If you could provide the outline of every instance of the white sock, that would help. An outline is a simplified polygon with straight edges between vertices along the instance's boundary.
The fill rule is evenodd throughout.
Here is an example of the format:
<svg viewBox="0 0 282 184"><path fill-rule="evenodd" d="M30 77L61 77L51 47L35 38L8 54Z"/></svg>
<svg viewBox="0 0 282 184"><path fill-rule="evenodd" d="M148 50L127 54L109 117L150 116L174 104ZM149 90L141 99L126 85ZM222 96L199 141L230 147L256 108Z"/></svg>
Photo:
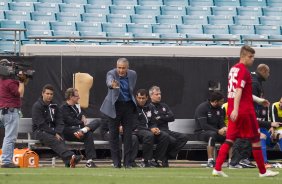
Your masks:
<svg viewBox="0 0 282 184"><path fill-rule="evenodd" d="M213 160L213 158L208 158L208 162Z"/></svg>
<svg viewBox="0 0 282 184"><path fill-rule="evenodd" d="M89 130L85 127L80 130L84 133L87 133L88 131Z"/></svg>

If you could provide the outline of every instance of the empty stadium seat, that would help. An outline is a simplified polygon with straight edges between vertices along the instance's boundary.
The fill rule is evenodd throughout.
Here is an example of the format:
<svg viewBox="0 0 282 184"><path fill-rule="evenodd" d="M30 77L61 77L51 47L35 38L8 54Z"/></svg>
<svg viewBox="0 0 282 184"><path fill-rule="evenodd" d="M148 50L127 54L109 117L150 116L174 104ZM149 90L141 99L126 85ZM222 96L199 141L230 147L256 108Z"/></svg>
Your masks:
<svg viewBox="0 0 282 184"><path fill-rule="evenodd" d="M61 0L38 0L38 2L45 3L63 3L63 1Z"/></svg>
<svg viewBox="0 0 282 184"><path fill-rule="evenodd" d="M182 18L181 16L169 15L158 15L160 16L156 16L157 22L157 23L164 24L182 24Z"/></svg>
<svg viewBox="0 0 282 184"><path fill-rule="evenodd" d="M136 15L131 15L131 21L132 23L141 24L152 24L156 23L156 18L155 16L147 15L142 15L134 14Z"/></svg>
<svg viewBox="0 0 282 184"><path fill-rule="evenodd" d="M142 6L159 6L163 5L163 1L161 0L138 0L138 4Z"/></svg>
<svg viewBox="0 0 282 184"><path fill-rule="evenodd" d="M81 21L81 15L79 13L65 12L58 12L60 13L56 13L56 17L57 21L64 22L73 21L73 22L77 21Z"/></svg>
<svg viewBox="0 0 282 184"><path fill-rule="evenodd" d="M178 33L187 34L203 34L203 30L202 25L186 25L180 24L178 25L177 26L177 31Z"/></svg>
<svg viewBox="0 0 282 184"><path fill-rule="evenodd" d="M106 19L106 15L102 14L90 13L83 13L82 15L81 13L82 21L89 22L104 22L108 21Z"/></svg>
<svg viewBox="0 0 282 184"><path fill-rule="evenodd" d="M189 7L191 6L187 7L187 15L200 15L202 16L207 15L211 15L211 8L209 7L199 7L201 6L197 7Z"/></svg>
<svg viewBox="0 0 282 184"><path fill-rule="evenodd" d="M187 24L191 25L196 24L202 24L200 25L208 24L207 16L195 15L184 15L186 16L182 16L182 18L183 24Z"/></svg>
<svg viewBox="0 0 282 184"><path fill-rule="evenodd" d="M9 10L9 7L7 2L0 2L0 10Z"/></svg>
<svg viewBox="0 0 282 184"><path fill-rule="evenodd" d="M251 34L255 34L255 30L253 25L229 25L230 34L239 34L237 35L243 34L241 35L246 34L244 35Z"/></svg>
<svg viewBox="0 0 282 184"><path fill-rule="evenodd" d="M121 14L108 14L107 17L107 22L114 23L131 23L131 20L129 15Z"/></svg>
<svg viewBox="0 0 282 184"><path fill-rule="evenodd" d="M262 7L266 6L266 0L241 0L241 6L249 6Z"/></svg>
<svg viewBox="0 0 282 184"><path fill-rule="evenodd" d="M13 2L37 2L37 0L13 0Z"/></svg>
<svg viewBox="0 0 282 184"><path fill-rule="evenodd" d="M265 35L280 35L281 33L280 26L271 26L259 25L255 25L255 30L256 34Z"/></svg>
<svg viewBox="0 0 282 184"><path fill-rule="evenodd" d="M252 46L256 46L260 47L262 45L269 45L269 42L267 41L248 41L248 39L259 39L266 40L269 38L267 37L269 36L265 35L249 34L247 35L241 35L242 39L242 41L246 44L248 44Z"/></svg>
<svg viewBox="0 0 282 184"><path fill-rule="evenodd" d="M1 28L18 28L23 29L25 28L24 21L14 20L3 20L0 22Z"/></svg>
<svg viewBox="0 0 282 184"><path fill-rule="evenodd" d="M74 22L50 22L51 28L52 30L57 31L76 31L76 26Z"/></svg>
<svg viewBox="0 0 282 184"><path fill-rule="evenodd" d="M34 7L32 2L12 2L10 3L9 4L9 9L15 11L21 11L30 12L34 11Z"/></svg>
<svg viewBox="0 0 282 184"><path fill-rule="evenodd" d="M108 6L112 4L112 0L88 0L88 4L93 5L107 5Z"/></svg>
<svg viewBox="0 0 282 184"><path fill-rule="evenodd" d="M213 35L209 34L187 34L187 38L196 39L213 39ZM188 41L188 45L197 45L202 46L213 45L215 44L214 41L198 41L194 40L196 41L190 40L192 41Z"/></svg>
<svg viewBox="0 0 282 184"><path fill-rule="evenodd" d="M153 33L158 33L162 34L167 33L177 33L176 25L172 24L171 25L169 24L154 24L156 25L152 25L153 31Z"/></svg>
<svg viewBox="0 0 282 184"><path fill-rule="evenodd" d="M278 40L282 40L282 35L269 35L269 39ZM282 46L282 42L280 41L276 41L278 42L270 42L270 44L274 45L278 45Z"/></svg>
<svg viewBox="0 0 282 184"><path fill-rule="evenodd" d="M213 0L189 0L189 5L192 6L214 6L214 4Z"/></svg>
<svg viewBox="0 0 282 184"><path fill-rule="evenodd" d="M135 34L136 33L152 33L152 26L149 24L127 24L127 28L128 32L131 32Z"/></svg>
<svg viewBox="0 0 282 184"><path fill-rule="evenodd" d="M137 32L139 33L135 33L133 34L135 38L151 38L156 39L160 38L160 34L156 33L147 33ZM142 43L146 44L147 43L151 44L154 43L160 43L160 41L158 40L138 40L138 42L142 44Z"/></svg>
<svg viewBox="0 0 282 184"><path fill-rule="evenodd" d="M186 15L186 9L184 5L184 7L180 6L162 6L161 9L161 14L164 15L174 15L179 16Z"/></svg>
<svg viewBox="0 0 282 184"><path fill-rule="evenodd" d="M66 31L59 30L55 30L57 31L53 31L53 35L56 36L71 36L69 37L74 36L80 36L79 33L79 31L68 31L64 30Z"/></svg>
<svg viewBox="0 0 282 184"><path fill-rule="evenodd" d="M203 25L203 28L204 34L229 34L229 29L228 25Z"/></svg>
<svg viewBox="0 0 282 184"><path fill-rule="evenodd" d="M76 24L77 30L81 32L86 31L98 32L102 32L102 25L101 23L85 22L76 22Z"/></svg>
<svg viewBox="0 0 282 184"><path fill-rule="evenodd" d="M267 6L276 7L282 7L282 1L280 0L267 0Z"/></svg>
<svg viewBox="0 0 282 184"><path fill-rule="evenodd" d="M125 38L133 38L133 33L127 33L113 32L109 32L108 34L107 32L107 37L115 37L120 38L118 37ZM119 42L124 42L121 40L116 40Z"/></svg>
<svg viewBox="0 0 282 184"><path fill-rule="evenodd" d="M157 16L155 15L159 15L161 14L160 7L161 6L136 6L135 9L136 14L141 14L154 16L153 15Z"/></svg>
<svg viewBox="0 0 282 184"><path fill-rule="evenodd" d="M218 7L223 6L233 6L237 7L235 6L240 6L240 0L214 0L214 5L216 6L220 6Z"/></svg>
<svg viewBox="0 0 282 184"><path fill-rule="evenodd" d="M0 38L3 40L7 40L11 41L15 39L15 33L12 31L0 31ZM26 40L24 32L21 32L21 40Z"/></svg>
<svg viewBox="0 0 282 184"><path fill-rule="evenodd" d="M181 38L186 38L186 34L176 33L163 33L165 34L160 34L160 38L165 38L169 39L174 38L174 39ZM184 43L182 42L187 43L187 41L160 41L163 43L178 45L179 45L183 44Z"/></svg>
<svg viewBox="0 0 282 184"><path fill-rule="evenodd" d="M212 11L212 14L215 15L222 15L231 16L235 16L237 15L237 11L236 7L226 6L222 6L224 7L211 7Z"/></svg>
<svg viewBox="0 0 282 184"><path fill-rule="evenodd" d="M25 28L28 30L50 30L50 25L49 21L26 21L25 24Z"/></svg>
<svg viewBox="0 0 282 184"><path fill-rule="evenodd" d="M0 43L0 53L7 53L11 54L9 53L14 53L14 48L15 46L13 45L17 44L13 41L6 41L2 40ZM16 51L18 51L17 49Z"/></svg>
<svg viewBox="0 0 282 184"><path fill-rule="evenodd" d="M186 7L184 6L189 6L189 0L163 0L164 5L169 6L181 6Z"/></svg>
<svg viewBox="0 0 282 184"><path fill-rule="evenodd" d="M122 5L125 6L134 5L138 5L138 4L137 0L114 0L112 1L113 5L120 5L118 6Z"/></svg>
<svg viewBox="0 0 282 184"><path fill-rule="evenodd" d="M83 36L90 37L88 36L97 37L102 37L106 38L106 32L100 32L86 31L80 31L80 35ZM92 40L87 40L90 41ZM102 41L104 40L99 40Z"/></svg>
<svg viewBox="0 0 282 184"><path fill-rule="evenodd" d="M9 20L31 20L30 13L31 12L17 11L5 11L5 18Z"/></svg>
<svg viewBox="0 0 282 184"><path fill-rule="evenodd" d="M52 36L52 31L50 30L27 30L26 33L26 37L35 36Z"/></svg>
<svg viewBox="0 0 282 184"><path fill-rule="evenodd" d="M60 12L68 12L75 13L73 12L77 13L81 13L80 14L85 12L84 10L84 6L79 4L59 4Z"/></svg>
<svg viewBox="0 0 282 184"><path fill-rule="evenodd" d="M261 7L237 7L237 11L238 15L245 16L262 16L262 11Z"/></svg>
<svg viewBox="0 0 282 184"><path fill-rule="evenodd" d="M34 11L36 12L31 12L31 16L32 20L37 21L56 21L56 18L55 13L49 12L44 12Z"/></svg>
<svg viewBox="0 0 282 184"><path fill-rule="evenodd" d="M59 9L59 5L56 3L35 3L34 5L35 11L42 12L51 12L56 13L60 11Z"/></svg>
<svg viewBox="0 0 282 184"><path fill-rule="evenodd" d="M104 14L105 15L110 13L109 8L109 6L103 5L91 5L87 4L89 5L85 5L85 12L88 13Z"/></svg>
<svg viewBox="0 0 282 184"><path fill-rule="evenodd" d="M282 16L282 7L264 7L263 10L263 15L266 16Z"/></svg>
<svg viewBox="0 0 282 184"><path fill-rule="evenodd" d="M123 14L130 15L135 14L135 11L134 6L119 6L114 5L110 6L110 13L113 14Z"/></svg>
<svg viewBox="0 0 282 184"><path fill-rule="evenodd" d="M239 40L237 41L216 41L214 42L218 45L241 45L242 43L241 44L241 39L239 35L225 34L215 34L213 35L214 39L220 39L235 40Z"/></svg>
<svg viewBox="0 0 282 184"><path fill-rule="evenodd" d="M260 24L259 19L258 17L254 16L234 16L234 23L238 25L256 25Z"/></svg>
<svg viewBox="0 0 282 184"><path fill-rule="evenodd" d="M125 32L123 33L127 32L126 24L122 24L106 23L102 23L102 28L103 32Z"/></svg>
<svg viewBox="0 0 282 184"><path fill-rule="evenodd" d="M6 19L5 18L4 11L1 11L0 9L0 20Z"/></svg>
<svg viewBox="0 0 282 184"><path fill-rule="evenodd" d="M233 18L232 16L220 15L214 16L216 15L210 15L212 16L208 16L208 20L209 24L216 25L223 25L234 24Z"/></svg>
<svg viewBox="0 0 282 184"><path fill-rule="evenodd" d="M261 16L260 18L259 16L260 22L263 26L264 25L282 25L282 17L280 16Z"/></svg>
<svg viewBox="0 0 282 184"><path fill-rule="evenodd" d="M88 4L87 0L63 0L63 3L72 4Z"/></svg>

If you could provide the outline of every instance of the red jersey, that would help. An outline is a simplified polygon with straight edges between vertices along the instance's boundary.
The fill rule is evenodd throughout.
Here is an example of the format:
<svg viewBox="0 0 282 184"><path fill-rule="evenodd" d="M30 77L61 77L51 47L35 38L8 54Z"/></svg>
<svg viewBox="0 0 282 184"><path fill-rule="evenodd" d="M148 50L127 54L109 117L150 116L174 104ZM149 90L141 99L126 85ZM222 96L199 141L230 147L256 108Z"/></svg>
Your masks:
<svg viewBox="0 0 282 184"><path fill-rule="evenodd" d="M15 80L9 79L0 79L0 108L4 108L8 107L19 108L21 104L20 94L18 91L19 86L19 82Z"/></svg>
<svg viewBox="0 0 282 184"><path fill-rule="evenodd" d="M239 104L239 108L238 115L247 114L255 114L252 95L252 81L250 73L244 64L240 63L235 64L230 70L228 77L228 110L227 114L230 115L234 108L234 102L235 92L236 88L242 88L242 95Z"/></svg>

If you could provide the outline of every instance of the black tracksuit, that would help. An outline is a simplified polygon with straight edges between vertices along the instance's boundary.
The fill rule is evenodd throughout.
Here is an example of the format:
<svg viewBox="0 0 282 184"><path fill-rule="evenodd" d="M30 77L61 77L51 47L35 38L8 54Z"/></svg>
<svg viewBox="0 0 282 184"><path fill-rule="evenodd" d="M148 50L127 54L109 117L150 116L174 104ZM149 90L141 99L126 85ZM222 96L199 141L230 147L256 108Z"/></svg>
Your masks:
<svg viewBox="0 0 282 184"><path fill-rule="evenodd" d="M34 135L36 139L40 140L40 142L49 147L59 155L63 160L66 164L68 164L71 157L71 156L75 154L71 151L69 151L63 140L59 140L54 136L57 134L62 135L63 129L64 129L64 125L61 112L57 105L57 104L50 103L52 104L45 104L42 99L43 98L40 98L33 104L32 109L32 117L33 129Z"/></svg>
<svg viewBox="0 0 282 184"><path fill-rule="evenodd" d="M222 108L220 107L214 107L209 103L211 102L207 101L202 103L196 108L195 115L195 119L196 123L195 134L196 134L198 139L209 143L209 146L215 146L215 142L224 142L225 138L226 137L219 134L218 135L218 130L224 127L225 127L224 118L224 112Z"/></svg>
<svg viewBox="0 0 282 184"><path fill-rule="evenodd" d="M84 127L85 127L83 121L81 121L82 119L82 115L83 115L75 105L73 106L70 105L65 102L61 105L60 109L62 113L64 125L65 125L63 133L64 134L64 138L69 141L79 141L84 142L85 149L86 159L95 159L96 157L96 153L94 143L93 131L94 131L100 126L100 122L96 120L95 120L91 122L86 126L90 128L90 129L91 130L86 133L85 133L82 139L78 139L78 138L74 136L74 133L80 129Z"/></svg>
<svg viewBox="0 0 282 184"><path fill-rule="evenodd" d="M173 112L170 109L165 103L154 103L150 102L149 107L152 113L152 122L150 127L153 128L153 127L157 127L163 132L168 134L170 143L168 148L167 151L167 159L170 157L175 158L182 148L184 147L188 140L188 135L182 133L176 132L169 130L168 124L169 122L173 122L175 120Z"/></svg>
<svg viewBox="0 0 282 184"><path fill-rule="evenodd" d="M152 113L148 106L140 107L142 106L137 106L137 110L138 116L136 120L135 127L133 133L133 134L137 135L138 139L142 144L143 156L144 160L152 160L153 156L153 147L155 142L157 144L155 152L154 157L157 160L162 160L166 159L166 153L169 143L169 135L162 132L161 131L159 135L155 135L151 132L150 127L152 123L151 124Z"/></svg>

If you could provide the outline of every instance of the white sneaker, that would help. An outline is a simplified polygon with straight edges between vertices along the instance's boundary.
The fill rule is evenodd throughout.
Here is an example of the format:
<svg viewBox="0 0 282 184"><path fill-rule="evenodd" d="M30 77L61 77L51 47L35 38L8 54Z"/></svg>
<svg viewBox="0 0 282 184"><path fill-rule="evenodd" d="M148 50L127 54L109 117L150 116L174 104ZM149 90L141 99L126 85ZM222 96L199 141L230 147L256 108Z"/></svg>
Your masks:
<svg viewBox="0 0 282 184"><path fill-rule="evenodd" d="M269 170L265 170L267 171L263 174L259 173L259 177L273 177L279 174L280 173L276 171L272 171L268 169Z"/></svg>
<svg viewBox="0 0 282 184"><path fill-rule="evenodd" d="M218 171L214 169L213 168L212 175L215 176L227 177L229 176L222 171Z"/></svg>

